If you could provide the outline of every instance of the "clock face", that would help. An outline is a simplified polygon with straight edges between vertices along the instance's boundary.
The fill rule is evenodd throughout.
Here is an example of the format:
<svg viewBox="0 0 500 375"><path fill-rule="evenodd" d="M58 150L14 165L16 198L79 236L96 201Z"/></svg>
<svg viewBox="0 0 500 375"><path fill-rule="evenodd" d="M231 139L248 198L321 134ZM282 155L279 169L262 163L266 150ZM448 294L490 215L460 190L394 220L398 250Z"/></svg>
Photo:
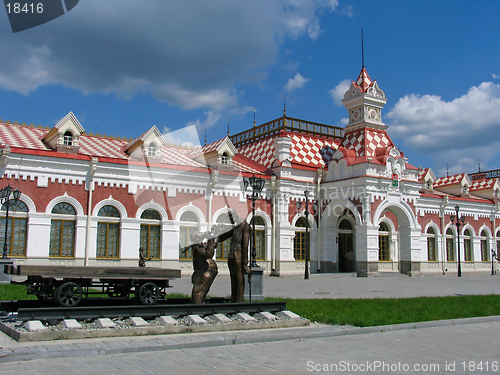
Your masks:
<svg viewBox="0 0 500 375"><path fill-rule="evenodd" d="M357 111L356 109L353 113L353 117L355 121L356 120L360 118L360 113L359 108Z"/></svg>
<svg viewBox="0 0 500 375"><path fill-rule="evenodd" d="M377 114L375 110L372 110L370 113L370 118L376 120L377 118Z"/></svg>

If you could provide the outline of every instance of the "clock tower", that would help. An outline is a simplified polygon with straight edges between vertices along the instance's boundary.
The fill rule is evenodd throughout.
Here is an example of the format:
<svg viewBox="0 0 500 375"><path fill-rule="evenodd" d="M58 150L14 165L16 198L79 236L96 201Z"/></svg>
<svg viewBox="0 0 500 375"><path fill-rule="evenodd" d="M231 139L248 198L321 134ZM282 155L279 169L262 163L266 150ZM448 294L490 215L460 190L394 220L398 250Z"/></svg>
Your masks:
<svg viewBox="0 0 500 375"><path fill-rule="evenodd" d="M349 122L346 126L346 133L367 127L377 130L384 131L388 128L382 121L381 111L387 100L383 91L378 86L377 81L372 81L364 67L363 67L356 81L351 82L350 88L346 92L342 101L349 113Z"/></svg>

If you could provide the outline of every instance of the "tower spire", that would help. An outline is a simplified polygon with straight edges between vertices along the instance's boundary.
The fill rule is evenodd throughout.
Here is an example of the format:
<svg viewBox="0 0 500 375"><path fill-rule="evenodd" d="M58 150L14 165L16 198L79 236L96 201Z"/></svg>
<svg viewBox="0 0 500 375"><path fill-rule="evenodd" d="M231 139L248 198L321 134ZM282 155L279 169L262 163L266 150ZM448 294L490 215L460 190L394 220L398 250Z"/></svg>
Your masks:
<svg viewBox="0 0 500 375"><path fill-rule="evenodd" d="M228 138L230 134L229 125L229 118L227 118L227 134Z"/></svg>
<svg viewBox="0 0 500 375"><path fill-rule="evenodd" d="M362 57L362 68L366 67L365 66L364 61L364 44L363 31L363 27L361 27L361 41Z"/></svg>
<svg viewBox="0 0 500 375"><path fill-rule="evenodd" d="M284 117L286 117L286 96L284 93Z"/></svg>
<svg viewBox="0 0 500 375"><path fill-rule="evenodd" d="M256 110L254 105L253 113L254 111L253 122L253 126L255 129L256 125Z"/></svg>
<svg viewBox="0 0 500 375"><path fill-rule="evenodd" d="M207 129L205 126L205 138L204 143L205 141L205 147L207 144Z"/></svg>

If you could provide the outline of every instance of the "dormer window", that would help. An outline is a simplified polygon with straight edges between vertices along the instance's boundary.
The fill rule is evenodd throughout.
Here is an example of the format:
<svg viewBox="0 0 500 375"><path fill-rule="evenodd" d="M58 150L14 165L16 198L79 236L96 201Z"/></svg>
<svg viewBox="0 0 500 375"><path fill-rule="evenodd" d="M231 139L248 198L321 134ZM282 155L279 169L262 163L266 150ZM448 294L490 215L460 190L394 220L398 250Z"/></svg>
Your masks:
<svg viewBox="0 0 500 375"><path fill-rule="evenodd" d="M462 188L462 193L465 194L468 192L468 187L467 185L463 185Z"/></svg>
<svg viewBox="0 0 500 375"><path fill-rule="evenodd" d="M66 131L63 136L63 145L68 146L72 146L73 144L73 135L70 131Z"/></svg>
<svg viewBox="0 0 500 375"><path fill-rule="evenodd" d="M148 156L155 157L156 155L156 145L154 143L150 143L147 149L146 155Z"/></svg>
<svg viewBox="0 0 500 375"><path fill-rule="evenodd" d="M227 153L225 152L224 152L221 157L221 164L225 164L226 166L229 162L229 158Z"/></svg>
<svg viewBox="0 0 500 375"><path fill-rule="evenodd" d="M426 182L426 187L428 190L432 190L433 184L432 180L430 179L429 178Z"/></svg>

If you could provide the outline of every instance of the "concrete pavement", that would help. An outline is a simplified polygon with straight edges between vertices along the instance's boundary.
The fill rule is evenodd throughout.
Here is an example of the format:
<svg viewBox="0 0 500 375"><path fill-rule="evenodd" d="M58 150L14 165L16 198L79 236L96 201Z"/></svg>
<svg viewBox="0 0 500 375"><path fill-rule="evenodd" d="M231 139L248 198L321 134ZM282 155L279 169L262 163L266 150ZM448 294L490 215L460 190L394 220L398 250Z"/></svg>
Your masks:
<svg viewBox="0 0 500 375"><path fill-rule="evenodd" d="M485 370L480 373L496 373L491 367L497 357L499 316L469 320L430 322L397 326L358 328L314 325L310 327L279 330L244 331L178 335L48 342L18 343L5 336L0 336L0 374L37 374L41 373L66 374L95 373L101 370L111 374L160 373L203 373L210 369L223 373L238 371L242 373L306 373L319 368L318 364L337 364L337 371L340 361L348 360L359 365L368 361L384 361L391 364L402 362L412 366L431 361L441 364L441 370L426 373L450 373L442 367L455 361L489 361L490 372ZM305 298L379 298L479 294L497 294L500 275L466 275L461 278L449 275L409 277L396 275L366 278L357 278L349 274L313 274L309 280L296 276L277 278L266 277L264 287L266 296ZM229 277L217 277L211 292L212 296L227 296L229 289ZM190 293L189 277L173 281L173 292ZM403 373L406 371L392 371L390 367L385 373ZM219 363L220 358L228 359L227 363ZM474 373L467 368L461 373Z"/></svg>

